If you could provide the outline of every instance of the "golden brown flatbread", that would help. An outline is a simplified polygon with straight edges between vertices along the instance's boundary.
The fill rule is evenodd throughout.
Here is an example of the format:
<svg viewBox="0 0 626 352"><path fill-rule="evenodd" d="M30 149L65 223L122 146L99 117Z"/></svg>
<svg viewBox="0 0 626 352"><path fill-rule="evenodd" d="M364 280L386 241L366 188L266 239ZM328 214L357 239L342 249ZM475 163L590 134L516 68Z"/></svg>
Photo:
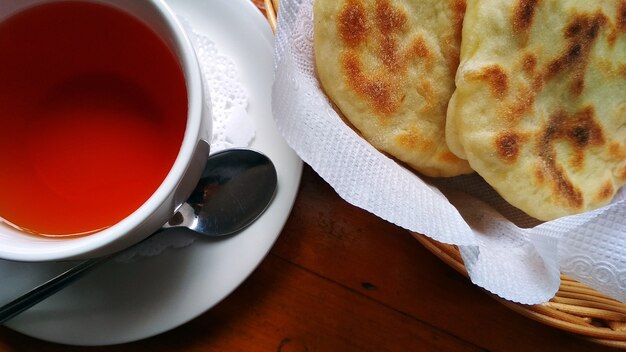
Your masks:
<svg viewBox="0 0 626 352"><path fill-rule="evenodd" d="M592 1L570 0L553 1L543 0L468 0L462 34L461 61L456 78L456 91L449 105L446 137L452 151L460 157L467 159L472 167L510 203L538 219L547 220L600 207L610 202L616 192L626 181L626 0L596 0Z"/></svg>
<svg viewBox="0 0 626 352"><path fill-rule="evenodd" d="M314 43L317 72L323 89L344 115L368 142L377 148L395 157L426 176L452 176L472 172L468 163L452 154L446 145L444 128L448 101L454 89L454 76L458 63L462 20L465 7L465 0L426 0L422 1L384 0L314 0Z"/></svg>

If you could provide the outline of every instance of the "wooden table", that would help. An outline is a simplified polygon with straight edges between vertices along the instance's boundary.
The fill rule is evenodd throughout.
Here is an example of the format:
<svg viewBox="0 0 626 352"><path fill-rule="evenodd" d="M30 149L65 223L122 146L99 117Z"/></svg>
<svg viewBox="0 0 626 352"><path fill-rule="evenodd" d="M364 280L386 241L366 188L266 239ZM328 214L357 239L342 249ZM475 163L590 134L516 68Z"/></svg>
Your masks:
<svg viewBox="0 0 626 352"><path fill-rule="evenodd" d="M213 309L185 325L150 339L117 346L87 348L58 345L33 339L5 328L0 328L0 352L33 351L292 351L598 351L612 350L530 320L507 309L446 265L425 249L407 232L345 202L309 167L305 165L300 190L291 215L274 248L253 274L231 295Z"/></svg>
<svg viewBox="0 0 626 352"><path fill-rule="evenodd" d="M305 166L300 189L293 211L274 248L252 275L231 295L213 309L181 327L152 338L124 345L88 348L59 345L36 340L0 326L0 352L31 351L309 351L591 351L608 351L612 350L533 321L509 310L446 265L425 249L407 232L343 201L310 167Z"/></svg>

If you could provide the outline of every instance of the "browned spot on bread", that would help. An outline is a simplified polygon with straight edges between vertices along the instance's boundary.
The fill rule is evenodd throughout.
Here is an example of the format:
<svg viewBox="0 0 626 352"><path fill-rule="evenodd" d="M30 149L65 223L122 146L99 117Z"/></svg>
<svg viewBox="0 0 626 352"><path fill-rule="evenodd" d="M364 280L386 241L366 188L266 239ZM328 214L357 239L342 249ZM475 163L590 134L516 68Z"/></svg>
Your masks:
<svg viewBox="0 0 626 352"><path fill-rule="evenodd" d="M567 140L573 148L573 155L569 165L575 169L581 169L584 165L584 157L586 149L593 146L600 146L604 144L605 140L601 125L595 119L595 114L593 108L586 107L575 115L560 121L554 121L559 124L560 132L558 136Z"/></svg>
<svg viewBox="0 0 626 352"><path fill-rule="evenodd" d="M432 86L429 81L424 80L417 84L417 91L420 96L425 100L421 108L421 111L424 112L430 111L434 109L436 100L435 93Z"/></svg>
<svg viewBox="0 0 626 352"><path fill-rule="evenodd" d="M583 203L582 193L572 184L562 166L557 163L556 144L560 140L568 142L571 146L574 154L571 162L573 169L582 168L584 161L584 153L588 147L604 145L605 139L601 127L595 120L595 113L593 107L586 107L571 116L564 111L560 110L551 115L543 131L538 144L538 154L542 162L543 170L547 177L553 185L553 193L556 199L561 199L571 208L578 209L582 207Z"/></svg>
<svg viewBox="0 0 626 352"><path fill-rule="evenodd" d="M379 43L378 54L381 60L386 67L391 71L399 71L404 65L400 61L398 53L397 43L396 39L392 36L382 36L382 37Z"/></svg>
<svg viewBox="0 0 626 352"><path fill-rule="evenodd" d="M417 57L424 60L427 70L432 70L435 63L434 55L432 51L428 46L425 40L422 36L418 36L415 40L413 40L409 47L407 55L409 57Z"/></svg>
<svg viewBox="0 0 626 352"><path fill-rule="evenodd" d="M518 0L514 6L511 21L511 23L513 30L518 36L520 46L523 47L527 44L531 27L533 22L536 10L539 0Z"/></svg>
<svg viewBox="0 0 626 352"><path fill-rule="evenodd" d="M583 197L581 191L574 186L567 176L561 166L557 164L552 158L547 157L543 160L544 162L545 174L552 184L552 193L557 200L573 209L581 209L583 205Z"/></svg>
<svg viewBox="0 0 626 352"><path fill-rule="evenodd" d="M594 14L585 14L577 15L569 22L564 31L564 36L567 42L566 48L560 56L549 63L545 75L547 79L551 79L567 71L574 81L570 85L570 91L574 96L579 96L584 88L584 75L586 71L591 51L594 43L597 39L600 31L606 24L608 20L603 13L599 12Z"/></svg>
<svg viewBox="0 0 626 352"><path fill-rule="evenodd" d="M537 65L537 57L531 53L528 53L523 56L522 67L524 72L529 75L533 75L535 72Z"/></svg>
<svg viewBox="0 0 626 352"><path fill-rule="evenodd" d="M543 88L545 84L544 79L541 75L534 75L536 76L532 77L532 88L535 94L539 93Z"/></svg>
<svg viewBox="0 0 626 352"><path fill-rule="evenodd" d="M618 6L617 15L616 25L619 32L626 32L626 0L622 0Z"/></svg>
<svg viewBox="0 0 626 352"><path fill-rule="evenodd" d="M397 96L397 84L392 73L397 74L406 69L406 60L399 55L398 45L395 35L405 27L407 20L406 13L400 9L393 6L389 0L380 0L375 3L374 10L374 23L377 30L377 51L384 68L365 74L363 66L356 52L350 49L346 50L341 57L341 62L346 79L350 87L358 94L362 96L381 117L394 113L402 99ZM348 0L342 9L339 16L339 31L341 39L346 42L349 48L353 48L365 41L367 36L371 36L371 31L368 25L368 14L364 5L361 0Z"/></svg>
<svg viewBox="0 0 626 352"><path fill-rule="evenodd" d="M365 78L362 72L362 68L360 60L356 54L350 51L346 51L341 55L342 62L342 66L348 82L355 90L358 90L358 87L362 85Z"/></svg>
<svg viewBox="0 0 626 352"><path fill-rule="evenodd" d="M614 29L609 33L607 37L607 42L610 44L608 45L612 47L614 46L618 36L618 33L616 28L612 28Z"/></svg>
<svg viewBox="0 0 626 352"><path fill-rule="evenodd" d="M474 78L486 81L489 85L493 96L501 100L507 94L509 86L508 77L501 66L497 65L491 65L483 68L478 72L470 74L468 78Z"/></svg>
<svg viewBox="0 0 626 352"><path fill-rule="evenodd" d="M445 151L438 154L438 159L444 162L452 164L459 164L461 163L458 157L454 154L449 151Z"/></svg>
<svg viewBox="0 0 626 352"><path fill-rule="evenodd" d="M395 86L383 78L373 77L368 77L364 75L362 66L358 57L355 53L346 50L341 57L342 65L346 80L351 88L369 102L374 110L384 116L392 113L397 109L398 103L398 99L394 97Z"/></svg>
<svg viewBox="0 0 626 352"><path fill-rule="evenodd" d="M595 120L595 112L593 108L589 106L584 108L573 116L562 122L561 129L563 135L574 147L577 153L583 153L586 148L593 146L600 146L605 143L605 139L601 125Z"/></svg>
<svg viewBox="0 0 626 352"><path fill-rule="evenodd" d="M416 57L424 61L426 71L431 71L436 62L433 52L428 46L423 37L418 37L404 48L398 38L406 29L408 22L408 15L403 8L396 6L389 0L377 0L371 8L366 8L361 0L348 0L340 12L340 38L347 43L348 48L344 50L341 56L341 65L348 85L369 104L372 109L378 114L378 119L384 119L396 112L406 97L399 90L409 66L414 63ZM373 65L360 59L357 46L366 41L370 45L375 45L375 52L382 65ZM418 88L427 100L423 108L432 110L433 106L428 99L432 100L436 99L435 93L430 85L422 84Z"/></svg>
<svg viewBox="0 0 626 352"><path fill-rule="evenodd" d="M612 142L609 146L609 153L610 157L616 160L622 160L626 159L626 148L624 148L621 144L616 142Z"/></svg>
<svg viewBox="0 0 626 352"><path fill-rule="evenodd" d="M625 166L620 170L618 172L617 177L620 181L625 182L626 182L626 166Z"/></svg>
<svg viewBox="0 0 626 352"><path fill-rule="evenodd" d="M621 63L614 59L600 58L595 58L598 68L606 77L617 76L621 79L626 79L626 63ZM626 108L624 111L626 112Z"/></svg>
<svg viewBox="0 0 626 352"><path fill-rule="evenodd" d="M396 38L397 33L404 30L407 22L407 14L402 10L393 6L389 0L380 0L375 3L374 13L375 23L380 35L378 51L378 55L385 66L391 71L398 71L405 68L406 64L403 58L400 57L398 51L398 44Z"/></svg>
<svg viewBox="0 0 626 352"><path fill-rule="evenodd" d="M362 1L358 0L347 0L338 16L338 32L340 37L348 47L353 47L357 46L365 41L369 30L366 11L365 7Z"/></svg>
<svg viewBox="0 0 626 352"><path fill-rule="evenodd" d="M449 0L449 6L452 12L452 30L443 34L442 37L442 51L449 68L452 72L456 71L460 62L460 47L462 32L463 21L466 10L466 0Z"/></svg>
<svg viewBox="0 0 626 352"><path fill-rule="evenodd" d="M545 174L542 167L536 167L534 170L534 174L535 180L537 183L538 184L543 184L543 183L545 180Z"/></svg>
<svg viewBox="0 0 626 352"><path fill-rule="evenodd" d="M375 6L375 16L377 25L382 35L390 35L399 30L402 30L406 24L407 20L407 14L402 10L393 6L389 0L377 0Z"/></svg>
<svg viewBox="0 0 626 352"><path fill-rule="evenodd" d="M580 96L582 93L584 89L585 84L584 81L584 77L577 77L570 82L569 86L569 90L572 95L576 96Z"/></svg>
<svg viewBox="0 0 626 352"><path fill-rule="evenodd" d="M605 202L611 200L615 192L614 186L613 185L611 181L606 181L602 186L596 195L596 200L599 202Z"/></svg>
<svg viewBox="0 0 626 352"><path fill-rule="evenodd" d="M610 46L614 46L616 42L619 35L626 32L626 0L621 0L617 6L616 12L615 25L612 30L609 34L607 39Z"/></svg>
<svg viewBox="0 0 626 352"><path fill-rule="evenodd" d="M466 0L450 0L450 8L452 9L453 17L453 26L456 39L460 42L462 34L462 25L466 10Z"/></svg>
<svg viewBox="0 0 626 352"><path fill-rule="evenodd" d="M500 106L498 109L498 114L511 126L516 124L528 113L530 113L534 110L536 98L539 93L543 88L544 82L542 76L538 74L527 73L529 76L528 81L517 84L514 89L515 93L510 95ZM529 54L522 64L526 63L530 66L534 65L534 56L530 55ZM528 68L529 72L532 69Z"/></svg>
<svg viewBox="0 0 626 352"><path fill-rule="evenodd" d="M513 27L515 32L526 32L531 27L536 9L538 4L538 0L519 0L515 6L513 12Z"/></svg>
<svg viewBox="0 0 626 352"><path fill-rule="evenodd" d="M499 114L511 125L518 123L525 114L533 111L537 95L542 88L543 82L539 76L537 76L531 79L530 85L519 84L515 96L505 102L499 110Z"/></svg>
<svg viewBox="0 0 626 352"><path fill-rule="evenodd" d="M495 149L498 155L504 162L508 164L516 162L519 156L522 142L524 138L514 132L510 131L505 131L498 134L495 139Z"/></svg>
<svg viewBox="0 0 626 352"><path fill-rule="evenodd" d="M393 85L383 80L372 80L366 82L361 88L361 90L365 96L369 98L373 105L374 109L384 115L388 115L394 112L397 108L397 102L395 101L393 93L394 89Z"/></svg>
<svg viewBox="0 0 626 352"><path fill-rule="evenodd" d="M416 149L424 152L428 152L432 150L435 146L434 142L430 139L420 134L416 128L413 128L401 134L397 138L397 142L401 145L408 149Z"/></svg>

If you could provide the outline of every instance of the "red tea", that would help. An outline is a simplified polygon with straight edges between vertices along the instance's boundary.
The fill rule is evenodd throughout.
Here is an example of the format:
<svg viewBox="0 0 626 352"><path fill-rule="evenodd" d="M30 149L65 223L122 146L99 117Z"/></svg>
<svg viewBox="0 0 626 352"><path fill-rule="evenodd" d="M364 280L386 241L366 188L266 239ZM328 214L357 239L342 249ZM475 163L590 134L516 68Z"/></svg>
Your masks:
<svg viewBox="0 0 626 352"><path fill-rule="evenodd" d="M108 6L85 2L64 1L39 5L19 13L0 23L0 219L33 233L48 235L63 235L87 233L111 226L129 215L148 199L163 181L173 164L181 145L186 124L187 100L185 81L178 60L158 35L137 19Z"/></svg>

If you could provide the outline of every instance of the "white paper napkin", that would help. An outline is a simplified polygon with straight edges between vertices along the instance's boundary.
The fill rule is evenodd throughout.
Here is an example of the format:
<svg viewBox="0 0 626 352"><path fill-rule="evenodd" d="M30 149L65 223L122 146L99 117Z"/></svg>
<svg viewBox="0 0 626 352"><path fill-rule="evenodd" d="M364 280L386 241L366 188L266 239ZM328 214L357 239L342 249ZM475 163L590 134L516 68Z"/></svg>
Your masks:
<svg viewBox="0 0 626 352"><path fill-rule="evenodd" d="M626 303L626 202L623 188L612 204L599 210L544 223L538 222L509 205L477 175L441 180L420 178L377 151L344 124L320 89L314 70L312 0L283 0L279 11L275 57L276 78L273 89L273 111L279 129L291 147L347 201L395 224L445 243L458 245L472 282L508 300L526 304L544 303L552 298L558 289L562 272L591 287Z"/></svg>

